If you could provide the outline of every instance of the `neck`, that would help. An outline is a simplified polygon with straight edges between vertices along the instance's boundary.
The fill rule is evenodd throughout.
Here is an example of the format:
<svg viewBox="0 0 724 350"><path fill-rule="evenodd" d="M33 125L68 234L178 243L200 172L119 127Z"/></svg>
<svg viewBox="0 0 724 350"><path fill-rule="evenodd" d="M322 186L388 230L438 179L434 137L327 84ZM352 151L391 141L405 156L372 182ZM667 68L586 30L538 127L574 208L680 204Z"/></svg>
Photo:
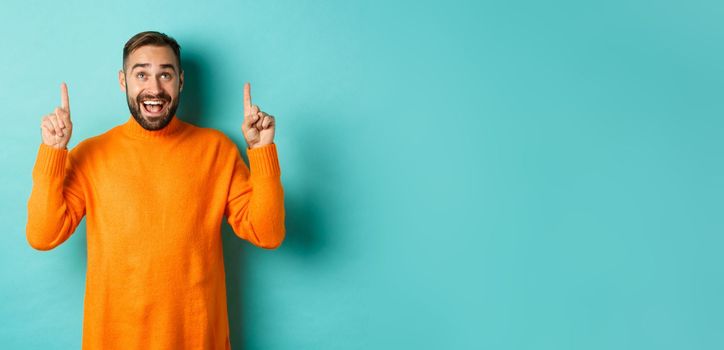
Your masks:
<svg viewBox="0 0 724 350"><path fill-rule="evenodd" d="M164 128L157 130L148 130L144 128L131 116L127 122L122 127L125 133L134 138L147 139L154 139L167 138L179 132L183 127L183 122L174 115L169 123Z"/></svg>

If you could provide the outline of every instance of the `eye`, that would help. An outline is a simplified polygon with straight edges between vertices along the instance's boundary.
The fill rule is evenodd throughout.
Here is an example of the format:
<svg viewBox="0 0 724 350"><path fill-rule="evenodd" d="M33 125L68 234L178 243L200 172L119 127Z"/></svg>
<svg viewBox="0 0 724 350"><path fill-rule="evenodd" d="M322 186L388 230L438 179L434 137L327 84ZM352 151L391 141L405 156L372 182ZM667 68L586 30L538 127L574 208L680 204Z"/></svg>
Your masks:
<svg viewBox="0 0 724 350"><path fill-rule="evenodd" d="M137 73L136 77L140 79L143 79L145 77L145 73L141 72Z"/></svg>
<svg viewBox="0 0 724 350"><path fill-rule="evenodd" d="M170 79L171 77L172 76L168 73L162 73L161 77L165 79Z"/></svg>

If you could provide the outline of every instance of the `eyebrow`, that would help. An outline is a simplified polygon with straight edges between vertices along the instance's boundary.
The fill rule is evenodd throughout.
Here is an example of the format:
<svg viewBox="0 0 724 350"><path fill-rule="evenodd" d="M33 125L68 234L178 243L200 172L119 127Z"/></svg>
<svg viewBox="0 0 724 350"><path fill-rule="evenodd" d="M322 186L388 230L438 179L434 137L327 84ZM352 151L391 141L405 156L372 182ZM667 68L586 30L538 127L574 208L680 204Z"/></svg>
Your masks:
<svg viewBox="0 0 724 350"><path fill-rule="evenodd" d="M132 71L136 68L141 67L146 68L151 66L151 64L149 63L137 63L132 66L131 71ZM175 72L176 70L174 65L172 64L160 64L161 68L169 68L173 70Z"/></svg>

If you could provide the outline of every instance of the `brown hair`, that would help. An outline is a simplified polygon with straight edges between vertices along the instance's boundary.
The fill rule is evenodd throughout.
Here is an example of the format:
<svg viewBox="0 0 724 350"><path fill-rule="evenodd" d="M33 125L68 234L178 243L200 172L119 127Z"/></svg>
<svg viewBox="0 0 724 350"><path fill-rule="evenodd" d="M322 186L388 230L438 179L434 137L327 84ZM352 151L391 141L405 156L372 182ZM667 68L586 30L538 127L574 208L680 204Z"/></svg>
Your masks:
<svg viewBox="0 0 724 350"><path fill-rule="evenodd" d="M123 49L123 65L124 71L127 58L133 51L143 46L151 45L154 46L167 46L171 48L176 55L179 71L182 71L181 64L180 47L176 40L166 35L166 34L155 31L146 31L137 34L128 40Z"/></svg>

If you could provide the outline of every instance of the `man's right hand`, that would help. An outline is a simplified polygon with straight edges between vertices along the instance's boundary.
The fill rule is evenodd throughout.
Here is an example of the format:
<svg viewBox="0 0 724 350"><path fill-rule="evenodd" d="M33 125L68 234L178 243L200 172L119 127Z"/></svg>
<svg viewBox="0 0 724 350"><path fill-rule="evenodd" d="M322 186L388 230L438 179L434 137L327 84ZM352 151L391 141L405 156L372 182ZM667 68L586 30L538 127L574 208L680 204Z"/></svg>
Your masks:
<svg viewBox="0 0 724 350"><path fill-rule="evenodd" d="M69 104L68 89L66 83L61 83L61 107L56 107L54 112L43 117L41 123L41 132L43 144L60 149L65 149L70 139L72 131L72 124L70 118L70 109Z"/></svg>

